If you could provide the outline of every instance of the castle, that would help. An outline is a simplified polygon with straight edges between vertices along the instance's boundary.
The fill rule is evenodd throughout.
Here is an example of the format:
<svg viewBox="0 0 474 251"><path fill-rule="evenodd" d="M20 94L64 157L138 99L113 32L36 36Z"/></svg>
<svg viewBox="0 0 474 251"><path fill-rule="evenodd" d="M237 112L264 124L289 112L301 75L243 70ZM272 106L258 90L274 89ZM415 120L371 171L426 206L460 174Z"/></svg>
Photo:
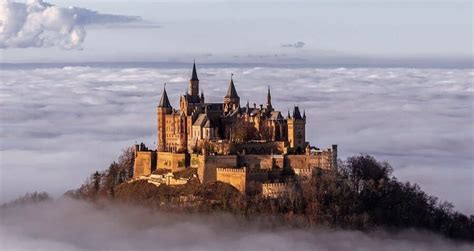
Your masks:
<svg viewBox="0 0 474 251"><path fill-rule="evenodd" d="M285 117L273 107L270 86L266 96L266 104L250 106L248 101L243 108L232 75L222 103L213 103L205 102L204 94L199 92L200 83L194 62L187 92L180 97L178 109L173 108L168 97L165 86L157 107L157 150L149 149L143 144L135 145L134 178L150 176L156 169L167 169L174 172L190 168L197 168L197 175L201 183L220 181L228 183L244 193L268 191L272 195L272 186L279 191L283 191L284 183L280 183L283 174L290 172L301 178L310 175L317 169L328 169L335 168L337 163L337 144L327 149L323 150L310 146L305 137L306 123L306 114L301 112L298 106L294 106L292 112Z"/></svg>

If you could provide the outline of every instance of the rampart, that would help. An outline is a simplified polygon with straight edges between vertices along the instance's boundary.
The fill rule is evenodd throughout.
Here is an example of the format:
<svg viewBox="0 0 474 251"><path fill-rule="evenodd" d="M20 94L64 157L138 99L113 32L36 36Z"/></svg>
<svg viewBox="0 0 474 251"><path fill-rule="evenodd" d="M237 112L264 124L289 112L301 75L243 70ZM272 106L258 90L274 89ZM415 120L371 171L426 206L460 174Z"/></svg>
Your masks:
<svg viewBox="0 0 474 251"><path fill-rule="evenodd" d="M198 175L201 183L213 182L217 180L216 175L216 168L234 168L238 167L237 164L237 155L200 155L198 158Z"/></svg>
<svg viewBox="0 0 474 251"><path fill-rule="evenodd" d="M292 188L292 185L288 183L284 183L280 182L281 183L262 183L261 186L261 194L264 198L265 197L275 198L287 195L291 192Z"/></svg>
<svg viewBox="0 0 474 251"><path fill-rule="evenodd" d="M279 154L283 154L285 150L285 142L281 141L272 141L268 142L262 141L263 142L256 141L254 142L248 142L235 144L235 149L238 153L243 154L257 154L262 155Z"/></svg>
<svg viewBox="0 0 474 251"><path fill-rule="evenodd" d="M298 155L287 155L285 158L285 166L290 167L294 169L299 169L318 168L326 170L332 169L334 165L334 158L337 158L331 149L326 149L328 150L318 151L310 154Z"/></svg>
<svg viewBox="0 0 474 251"><path fill-rule="evenodd" d="M216 168L216 177L217 181L221 181L222 182L227 183L233 186L242 193L245 194L246 192L246 183L247 179L246 178L246 168Z"/></svg>
<svg viewBox="0 0 474 251"><path fill-rule="evenodd" d="M158 155L158 159L156 164L156 168L159 169L168 169L173 171L173 172L177 171L182 170L186 167L186 154L182 153L162 152L158 152L157 155Z"/></svg>

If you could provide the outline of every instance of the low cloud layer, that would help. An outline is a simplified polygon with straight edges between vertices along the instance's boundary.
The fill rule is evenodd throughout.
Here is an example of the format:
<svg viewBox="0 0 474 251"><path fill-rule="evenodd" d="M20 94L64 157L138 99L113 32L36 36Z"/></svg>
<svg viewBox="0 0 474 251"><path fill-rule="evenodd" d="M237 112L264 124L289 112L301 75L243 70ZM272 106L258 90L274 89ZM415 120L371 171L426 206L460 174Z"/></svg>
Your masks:
<svg viewBox="0 0 474 251"><path fill-rule="evenodd" d="M295 104L307 111L307 139L314 145L325 148L338 143L340 158L360 153L373 154L377 159L389 161L394 167L395 174L400 180L420 183L422 189L442 200L453 202L457 210L467 214L474 214L472 195L474 142L472 133L474 125L472 110L473 91L472 80L474 73L471 69L460 70L450 69L357 68L202 68L197 67L201 86L208 102L222 102L229 80L230 74L234 72L234 80L243 105L248 98L251 104L265 102L267 86L271 85L273 105L284 113ZM191 68L118 68L96 67L66 67L57 68L1 70L0 95L0 156L0 189L2 202L30 191L43 190L57 194L79 186L93 171L103 169L119 155L122 148L141 141L153 147L156 140L156 107L165 81L173 107L178 107L179 95L185 91Z"/></svg>
<svg viewBox="0 0 474 251"><path fill-rule="evenodd" d="M75 49L80 48L86 36L85 26L92 25L100 25L123 24L136 23L142 20L139 17L118 15L102 14L95 11L83 8L74 7L64 8L56 6L40 0L29 0L24 3L16 2L9 0L0 0L0 48L16 48L39 47L58 47L66 49Z"/></svg>
<svg viewBox="0 0 474 251"><path fill-rule="evenodd" d="M289 48L294 48L299 49L304 47L305 45L305 43L301 41L297 41L299 42L293 43L282 44L282 47Z"/></svg>
<svg viewBox="0 0 474 251"><path fill-rule="evenodd" d="M362 232L325 229L293 229L275 226L279 222L273 222L272 226L264 219L248 221L229 215L191 215L154 212L138 208L131 208L122 206L99 208L84 202L68 200L55 201L0 211L1 220L0 227L0 249L5 250L98 250L268 250L276 251L299 250L382 250L386 251L411 250L454 250L459 251L472 250L473 246L469 244L450 241L438 236L427 233L421 233L413 230L396 233L389 233L382 231L367 233Z"/></svg>

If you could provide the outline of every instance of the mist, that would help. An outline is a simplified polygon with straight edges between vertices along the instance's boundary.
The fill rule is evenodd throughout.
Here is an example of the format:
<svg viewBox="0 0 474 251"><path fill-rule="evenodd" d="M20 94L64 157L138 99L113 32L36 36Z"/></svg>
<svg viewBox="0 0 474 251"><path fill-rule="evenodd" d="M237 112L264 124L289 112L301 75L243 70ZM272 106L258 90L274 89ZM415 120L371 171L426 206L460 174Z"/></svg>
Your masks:
<svg viewBox="0 0 474 251"><path fill-rule="evenodd" d="M467 243L455 242L433 234L411 230L400 232L388 232L381 230L365 233L357 231L339 230L321 228L309 229L297 229L286 227L277 227L275 223L270 224L267 218L258 218L246 220L227 214L198 215L169 213L122 205L97 205L65 198L55 201L51 201L0 210L0 249L7 250L173 250L330 250L471 250L474 246Z"/></svg>

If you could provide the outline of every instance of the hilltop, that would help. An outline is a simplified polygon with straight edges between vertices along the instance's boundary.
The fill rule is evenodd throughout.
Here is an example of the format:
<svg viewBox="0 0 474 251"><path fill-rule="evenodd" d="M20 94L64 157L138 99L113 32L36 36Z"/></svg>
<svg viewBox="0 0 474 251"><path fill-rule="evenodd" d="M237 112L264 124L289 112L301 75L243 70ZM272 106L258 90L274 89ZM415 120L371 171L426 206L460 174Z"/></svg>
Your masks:
<svg viewBox="0 0 474 251"><path fill-rule="evenodd" d="M191 169L181 172L171 173L177 177L188 178L188 183L181 185L154 184L146 179L132 179L132 174L123 180L118 174L115 181L110 182L116 173L123 173L133 165L133 151L129 149L124 151L118 162L112 163L106 171L94 173L80 189L68 191L66 195L78 199L96 202L113 201L127 204L144 206L151 209L179 211L191 213L198 212L228 212L252 218L260 215L281 217L290 225L309 226L326 226L353 229L368 230L380 227L399 229L413 228L429 230L452 238L474 241L474 217L464 215L455 211L450 203L437 201L438 199L423 192L418 185L399 181L392 174L392 168L388 163L378 161L369 155L359 155L340 162L339 170L322 170L306 182L293 181L294 185L290 193L274 198L258 195L244 195L231 185L219 181L201 184L195 176L195 170Z"/></svg>

